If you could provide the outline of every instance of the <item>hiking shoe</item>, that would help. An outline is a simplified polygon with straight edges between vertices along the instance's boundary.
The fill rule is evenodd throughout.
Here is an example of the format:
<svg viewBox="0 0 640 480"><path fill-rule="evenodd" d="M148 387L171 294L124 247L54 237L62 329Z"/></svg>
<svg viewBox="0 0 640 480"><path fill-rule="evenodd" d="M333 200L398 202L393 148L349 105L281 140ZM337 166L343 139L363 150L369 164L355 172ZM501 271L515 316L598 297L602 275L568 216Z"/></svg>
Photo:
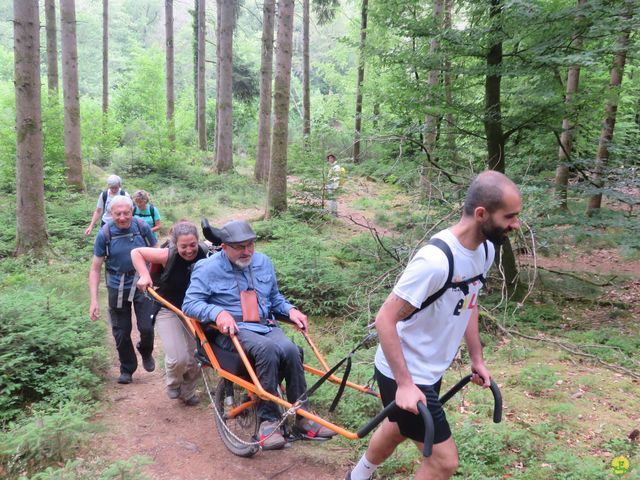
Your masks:
<svg viewBox="0 0 640 480"><path fill-rule="evenodd" d="M286 441L279 429L278 422L276 421L263 421L260 425L258 434L260 444L263 450L275 450L284 448Z"/></svg>
<svg viewBox="0 0 640 480"><path fill-rule="evenodd" d="M153 372L155 369L155 362L152 355L150 354L142 357L143 368L148 372Z"/></svg>
<svg viewBox="0 0 640 480"><path fill-rule="evenodd" d="M128 373L121 373L119 377L118 378L117 383L122 384L128 384L132 383L132 374Z"/></svg>
<svg viewBox="0 0 640 480"><path fill-rule="evenodd" d="M168 397L173 400L179 398L181 392L179 387L177 388L167 388L167 390L166 392Z"/></svg>
<svg viewBox="0 0 640 480"><path fill-rule="evenodd" d="M304 417L300 417L296 422L295 427L298 433L302 435L304 438L311 439L328 439L333 437L336 433L328 428L321 425L311 420Z"/></svg>

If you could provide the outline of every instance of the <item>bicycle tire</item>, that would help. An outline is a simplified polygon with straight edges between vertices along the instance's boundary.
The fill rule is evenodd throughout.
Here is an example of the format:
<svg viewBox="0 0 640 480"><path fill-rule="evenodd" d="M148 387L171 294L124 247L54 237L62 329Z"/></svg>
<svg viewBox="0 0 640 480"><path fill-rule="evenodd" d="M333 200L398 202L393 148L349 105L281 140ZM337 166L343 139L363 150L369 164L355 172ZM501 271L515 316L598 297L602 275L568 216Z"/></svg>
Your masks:
<svg viewBox="0 0 640 480"><path fill-rule="evenodd" d="M259 425L258 422L256 404L247 407L232 419L225 412L225 398L232 395L233 403L231 408L238 407L249 399L245 389L222 378L217 385L213 396L216 408L220 415L214 413L216 428L226 448L236 456L245 457L251 457L259 451L259 445L255 444Z"/></svg>

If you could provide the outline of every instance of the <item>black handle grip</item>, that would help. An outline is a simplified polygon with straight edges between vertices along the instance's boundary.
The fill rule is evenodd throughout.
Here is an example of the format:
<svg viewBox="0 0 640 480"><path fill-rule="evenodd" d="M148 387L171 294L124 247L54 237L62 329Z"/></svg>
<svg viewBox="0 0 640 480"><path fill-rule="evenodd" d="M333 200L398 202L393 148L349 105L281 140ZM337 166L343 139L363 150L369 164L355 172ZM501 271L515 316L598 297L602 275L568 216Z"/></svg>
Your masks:
<svg viewBox="0 0 640 480"><path fill-rule="evenodd" d="M502 418L502 398L500 390L492 378L490 384L490 389L493 395L494 400L493 421L495 423L500 423ZM472 375L470 374L464 377L440 398L440 402L444 405L449 400L468 383L471 381Z"/></svg>
<svg viewBox="0 0 640 480"><path fill-rule="evenodd" d="M424 423L425 429L424 445L423 450L423 455L427 457L431 456L434 436L434 426L432 417L424 402L418 402L417 406ZM397 408L395 400L391 402L371 420L357 431L358 438L362 438L369 434L376 426L394 410Z"/></svg>

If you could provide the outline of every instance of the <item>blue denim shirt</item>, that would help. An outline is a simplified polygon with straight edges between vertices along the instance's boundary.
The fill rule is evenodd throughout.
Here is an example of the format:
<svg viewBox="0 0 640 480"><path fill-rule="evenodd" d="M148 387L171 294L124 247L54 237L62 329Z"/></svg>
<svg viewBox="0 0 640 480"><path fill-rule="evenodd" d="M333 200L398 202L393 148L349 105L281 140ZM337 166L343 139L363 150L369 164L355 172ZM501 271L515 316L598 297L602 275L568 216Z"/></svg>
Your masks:
<svg viewBox="0 0 640 480"><path fill-rule="evenodd" d="M294 306L288 302L279 291L273 264L267 256L258 252L253 253L251 264L245 270L232 266L225 252L221 251L210 257L200 261L194 266L182 309L185 314L199 320L203 323L214 322L219 314L225 310L235 317L242 317L240 302L240 289L247 290L253 285L257 295L261 319L269 318L270 311L287 315Z"/></svg>

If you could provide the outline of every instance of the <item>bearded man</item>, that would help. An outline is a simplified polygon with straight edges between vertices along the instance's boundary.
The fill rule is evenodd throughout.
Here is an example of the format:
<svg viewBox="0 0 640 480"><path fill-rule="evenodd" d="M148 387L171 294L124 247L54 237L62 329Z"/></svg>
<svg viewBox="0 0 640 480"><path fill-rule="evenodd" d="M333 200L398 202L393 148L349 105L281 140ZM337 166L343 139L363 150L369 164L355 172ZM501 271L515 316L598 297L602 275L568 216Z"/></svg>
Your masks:
<svg viewBox="0 0 640 480"><path fill-rule="evenodd" d="M261 385L268 392L276 396L280 372L284 374L287 398L293 404L307 389L302 360L299 349L282 331L273 319L273 314L287 315L300 329L308 329L308 317L290 304L279 291L272 261L265 255L255 251L255 234L248 222L236 220L225 224L222 229L212 229L222 243L220 252L195 264L182 308L184 313L199 320L203 324L214 323L220 333L215 336L214 342L220 347L230 351L235 350L229 336L237 335L244 350L252 362ZM271 402L260 400L257 407L260 441L264 450L284 448L286 442L279 427L280 413L277 406ZM334 435L333 431L299 415L295 424L299 433L310 438L328 438ZM301 408L306 410L306 401Z"/></svg>

